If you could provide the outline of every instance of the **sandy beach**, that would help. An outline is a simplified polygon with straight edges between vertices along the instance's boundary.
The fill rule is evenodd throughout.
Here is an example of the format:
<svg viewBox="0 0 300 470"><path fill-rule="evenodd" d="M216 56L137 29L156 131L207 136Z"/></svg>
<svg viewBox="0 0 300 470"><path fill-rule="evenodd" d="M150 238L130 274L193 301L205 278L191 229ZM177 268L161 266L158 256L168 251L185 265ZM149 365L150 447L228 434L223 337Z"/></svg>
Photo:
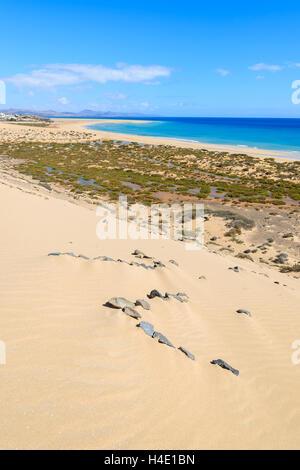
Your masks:
<svg viewBox="0 0 300 470"><path fill-rule="evenodd" d="M163 138L143 136L102 131L91 129L87 127L104 122L126 122L126 120L92 119L76 119L60 118L58 119L53 119L53 124L48 128L34 128L28 125L19 125L15 123L0 122L0 141L34 141L49 142L53 141L60 142L84 142L93 139L130 141L147 144L160 145L170 145L176 147L196 149L206 149L210 151L237 153L241 153L249 155L253 157L268 158L274 158L283 161L287 158L282 155L283 152L277 152L275 151L214 144L190 142L178 139ZM288 151L288 160L300 160L297 156L293 157Z"/></svg>

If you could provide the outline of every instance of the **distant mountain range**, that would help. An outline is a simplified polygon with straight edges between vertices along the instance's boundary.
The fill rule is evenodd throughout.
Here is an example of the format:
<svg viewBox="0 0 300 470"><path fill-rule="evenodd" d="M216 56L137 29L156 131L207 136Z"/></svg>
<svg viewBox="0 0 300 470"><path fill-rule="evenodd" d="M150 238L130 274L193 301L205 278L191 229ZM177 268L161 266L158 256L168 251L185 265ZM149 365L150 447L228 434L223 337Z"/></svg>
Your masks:
<svg viewBox="0 0 300 470"><path fill-rule="evenodd" d="M143 117L147 117L147 115L138 113L124 113L106 112L102 113L98 111L95 111L86 109L76 113L72 112L60 112L51 110L41 111L22 109L13 108L7 109L1 109L0 107L0 112L8 113L13 114L19 114L34 115L46 117L56 117L93 118L128 118Z"/></svg>

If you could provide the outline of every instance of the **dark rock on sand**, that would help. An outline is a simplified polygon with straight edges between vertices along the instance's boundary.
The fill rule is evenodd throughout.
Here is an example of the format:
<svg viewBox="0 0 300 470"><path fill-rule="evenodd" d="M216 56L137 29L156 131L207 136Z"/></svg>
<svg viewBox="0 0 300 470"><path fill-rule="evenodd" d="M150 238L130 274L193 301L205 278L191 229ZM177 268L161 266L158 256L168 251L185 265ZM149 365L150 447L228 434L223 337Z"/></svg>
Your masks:
<svg viewBox="0 0 300 470"><path fill-rule="evenodd" d="M141 315L134 309L130 307L124 307L122 310L124 313L132 317L132 318L139 319L141 318Z"/></svg>
<svg viewBox="0 0 300 470"><path fill-rule="evenodd" d="M174 260L172 259L168 261L172 264L173 264L178 267L180 265Z"/></svg>
<svg viewBox="0 0 300 470"><path fill-rule="evenodd" d="M184 347L180 346L178 349L181 351L188 357L192 360L195 360L195 356L186 349Z"/></svg>
<svg viewBox="0 0 300 470"><path fill-rule="evenodd" d="M67 253L53 252L52 253L48 253L48 256L59 256L64 255Z"/></svg>
<svg viewBox="0 0 300 470"><path fill-rule="evenodd" d="M141 259L143 258L148 259L152 259L152 257L148 256L141 251L137 249L131 254Z"/></svg>
<svg viewBox="0 0 300 470"><path fill-rule="evenodd" d="M285 239L289 238L293 238L294 234L293 236L293 233L287 233L283 235L282 238Z"/></svg>
<svg viewBox="0 0 300 470"><path fill-rule="evenodd" d="M149 299L154 299L152 298L158 297L164 300L165 300L165 297L157 290L155 289L151 291L147 296Z"/></svg>
<svg viewBox="0 0 300 470"><path fill-rule="evenodd" d="M184 292L178 292L177 295L184 297L185 297L189 298L188 294L187 294Z"/></svg>
<svg viewBox="0 0 300 470"><path fill-rule="evenodd" d="M154 265L155 268L159 267L160 268L164 268L165 266L162 262L158 260L155 260L153 261Z"/></svg>
<svg viewBox="0 0 300 470"><path fill-rule="evenodd" d="M189 300L189 296L185 293L178 292L177 294L174 294L166 292L165 294L165 298L167 299L171 297L172 297L181 302L187 302Z"/></svg>
<svg viewBox="0 0 300 470"><path fill-rule="evenodd" d="M211 364L217 365L224 369L231 371L234 375L238 376L239 375L239 371L236 369L235 369L227 363L221 359L219 359L211 361Z"/></svg>
<svg viewBox="0 0 300 470"><path fill-rule="evenodd" d="M122 309L126 307L133 308L134 308L135 304L132 302L122 297L113 297L107 301L105 305L113 308Z"/></svg>
<svg viewBox="0 0 300 470"><path fill-rule="evenodd" d="M179 296L176 294L174 294L166 292L165 295L165 299L167 299L171 297L172 297L179 301L179 302L183 302L183 299Z"/></svg>
<svg viewBox="0 0 300 470"><path fill-rule="evenodd" d="M182 298L183 302L187 302L189 299L189 297L186 293L182 292L178 292L176 295Z"/></svg>
<svg viewBox="0 0 300 470"><path fill-rule="evenodd" d="M286 253L282 253L278 255L277 256L274 260L274 263L279 264L284 264L287 259L288 259L288 255Z"/></svg>
<svg viewBox="0 0 300 470"><path fill-rule="evenodd" d="M86 260L89 260L90 258L84 255L80 254L76 257L79 258Z"/></svg>
<svg viewBox="0 0 300 470"><path fill-rule="evenodd" d="M75 258L79 258L87 260L89 260L90 259L86 256L81 254L77 255L76 255L72 252L52 252L54 253L49 253L48 256L69 256Z"/></svg>
<svg viewBox="0 0 300 470"><path fill-rule="evenodd" d="M154 331L154 326L148 322L142 321L136 326L142 328L145 334L151 337L153 337Z"/></svg>
<svg viewBox="0 0 300 470"><path fill-rule="evenodd" d="M112 258L105 256L97 256L99 257L95 257L94 260L95 261L99 260L100 261L108 261L112 262L116 261Z"/></svg>
<svg viewBox="0 0 300 470"><path fill-rule="evenodd" d="M173 348L174 348L174 346L164 335L159 332L157 332L155 331L152 336L154 338L158 338L158 342L164 344L165 344Z"/></svg>
<svg viewBox="0 0 300 470"><path fill-rule="evenodd" d="M249 316L250 317L251 317L251 313L248 311L243 309L239 309L238 308L237 313L241 314L245 314Z"/></svg>
<svg viewBox="0 0 300 470"><path fill-rule="evenodd" d="M155 261L153 266L151 265L147 265L144 263L139 263L134 261L126 264L130 264L128 265L133 266L143 267L144 269L151 270L155 270L155 269L160 267L161 268L166 267L159 261Z"/></svg>
<svg viewBox="0 0 300 470"><path fill-rule="evenodd" d="M150 310L150 306L148 302L145 300L141 299L137 299L135 303L136 306L140 306L144 309L146 310Z"/></svg>
<svg viewBox="0 0 300 470"><path fill-rule="evenodd" d="M230 267L227 269L232 270L237 273L239 272L239 267L237 266L233 267Z"/></svg>

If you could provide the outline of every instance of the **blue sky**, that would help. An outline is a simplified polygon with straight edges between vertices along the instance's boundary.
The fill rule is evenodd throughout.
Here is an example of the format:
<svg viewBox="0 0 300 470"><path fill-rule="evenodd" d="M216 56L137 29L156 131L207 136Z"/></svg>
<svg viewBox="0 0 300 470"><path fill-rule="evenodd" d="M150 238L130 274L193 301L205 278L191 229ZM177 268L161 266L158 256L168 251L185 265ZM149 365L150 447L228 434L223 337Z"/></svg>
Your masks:
<svg viewBox="0 0 300 470"><path fill-rule="evenodd" d="M137 1L47 0L43 2L14 0L1 5L1 50L0 77L7 85L7 107L77 111L90 108L97 111L134 112L165 116L244 116L300 117L300 105L291 104L292 82L300 79L300 2L253 1L246 5L241 2L215 2L154 0L150 2Z"/></svg>

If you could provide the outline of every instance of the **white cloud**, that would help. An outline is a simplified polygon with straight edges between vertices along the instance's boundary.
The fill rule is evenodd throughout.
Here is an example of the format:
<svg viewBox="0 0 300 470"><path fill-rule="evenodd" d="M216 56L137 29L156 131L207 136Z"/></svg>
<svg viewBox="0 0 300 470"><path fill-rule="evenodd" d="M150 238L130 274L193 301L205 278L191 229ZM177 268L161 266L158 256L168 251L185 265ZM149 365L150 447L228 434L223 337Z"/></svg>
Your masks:
<svg viewBox="0 0 300 470"><path fill-rule="evenodd" d="M145 101L141 103L141 106L144 108L148 108L149 107L149 103L146 101Z"/></svg>
<svg viewBox="0 0 300 470"><path fill-rule="evenodd" d="M257 74L256 79L261 80L265 78L263 75L258 75Z"/></svg>
<svg viewBox="0 0 300 470"><path fill-rule="evenodd" d="M282 70L283 68L282 66L278 65L271 65L263 63L258 63L248 67L250 69L248 70L259 71L264 70L273 72Z"/></svg>
<svg viewBox="0 0 300 470"><path fill-rule="evenodd" d="M222 76L226 76L230 74L230 71L229 71L225 69L219 68L214 71Z"/></svg>
<svg viewBox="0 0 300 470"><path fill-rule="evenodd" d="M65 97L61 97L63 98L59 98L58 101L60 104L65 105L69 104L69 102L67 98Z"/></svg>
<svg viewBox="0 0 300 470"><path fill-rule="evenodd" d="M19 73L4 80L18 87L43 88L53 88L57 86L75 85L87 82L104 83L111 81L115 81L135 83L151 81L159 77L170 77L171 69L167 67L158 65L143 66L141 65L130 65L121 63L117 64L116 68L111 68L100 65L74 64L50 64L40 69L34 70L27 74Z"/></svg>

